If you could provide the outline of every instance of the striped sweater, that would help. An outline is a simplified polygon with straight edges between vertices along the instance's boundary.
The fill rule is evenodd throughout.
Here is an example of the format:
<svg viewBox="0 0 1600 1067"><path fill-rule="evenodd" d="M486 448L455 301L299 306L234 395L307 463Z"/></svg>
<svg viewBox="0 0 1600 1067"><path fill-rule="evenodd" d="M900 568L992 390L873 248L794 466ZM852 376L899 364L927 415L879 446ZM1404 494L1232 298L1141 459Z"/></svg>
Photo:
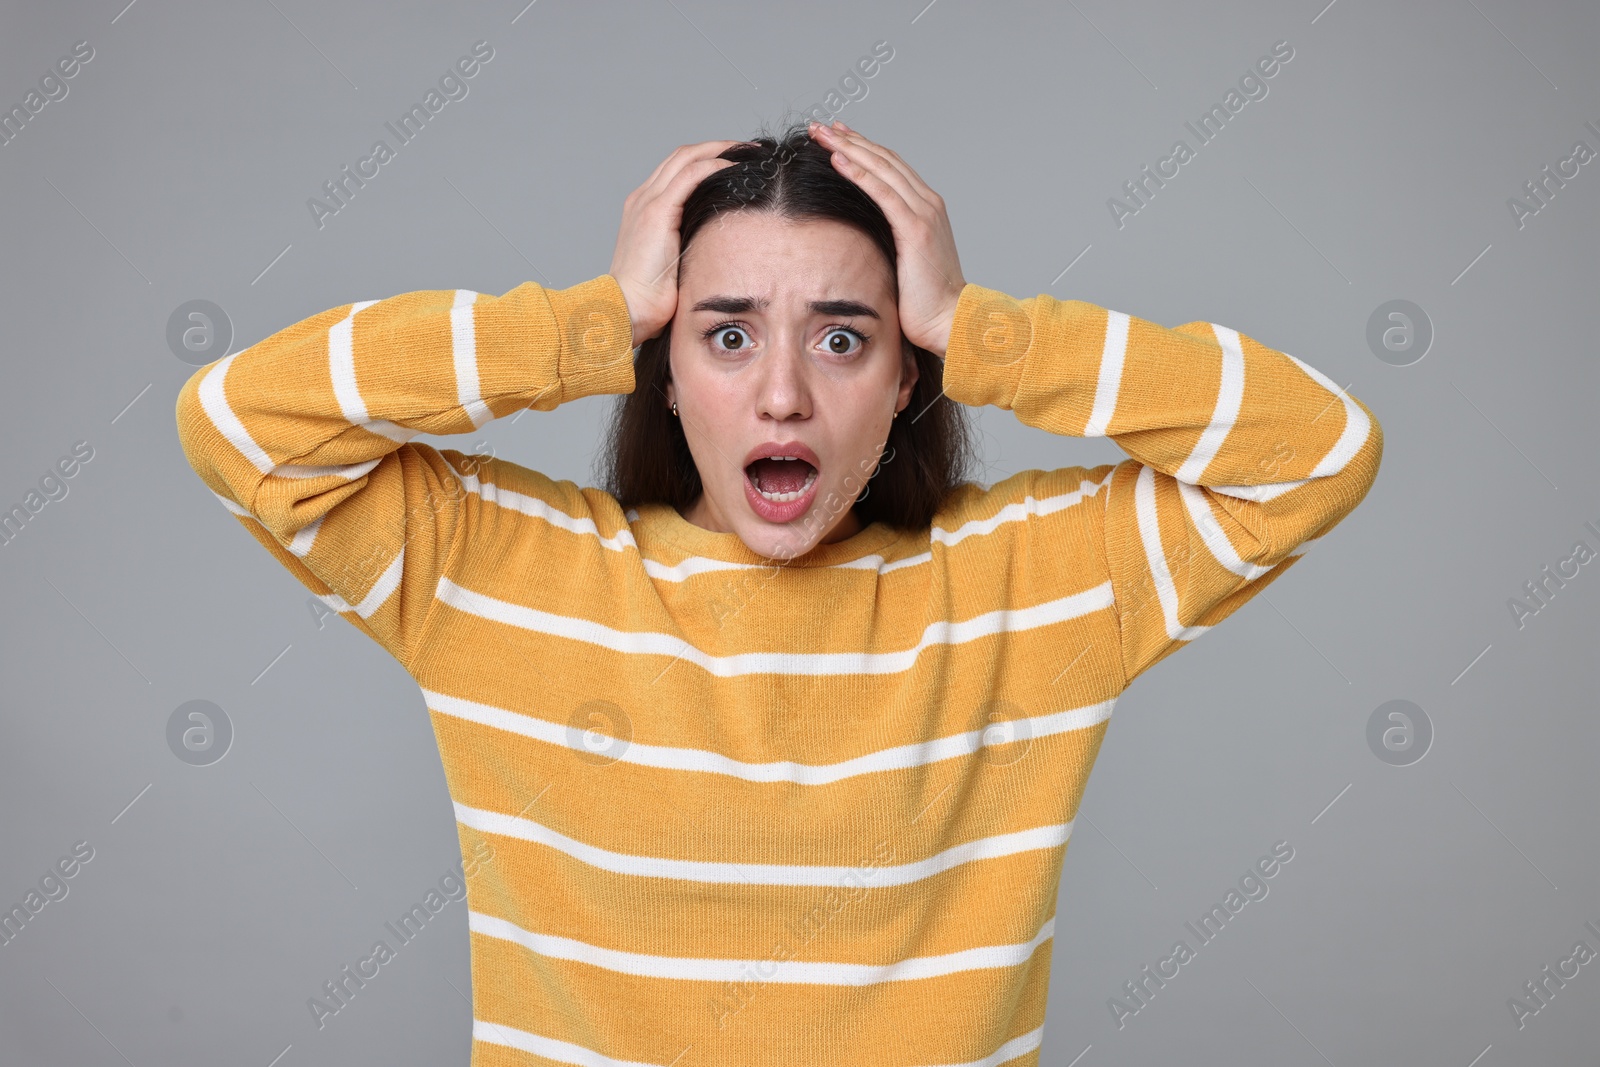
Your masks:
<svg viewBox="0 0 1600 1067"><path fill-rule="evenodd" d="M417 433L464 434L511 412L635 388L627 309L608 275L559 291L525 283L498 297L465 290L421 291L331 308L194 372L176 401L181 445L202 480L296 579L398 658L423 690L469 868L473 1065L994 1065L1038 1062L1060 873L1080 799L1118 696L1136 676L1220 622L1286 570L1365 496L1379 468L1383 434L1371 411L1311 366L1223 326L1201 322L1170 328L1081 301L1013 297L972 284L961 293L942 376L951 401L996 405L1053 434L1110 437L1131 457L1113 465L1021 471L988 488L968 483L949 495L929 529L901 530L879 523L780 565L658 503L624 511L611 495L511 463L410 441Z"/></svg>

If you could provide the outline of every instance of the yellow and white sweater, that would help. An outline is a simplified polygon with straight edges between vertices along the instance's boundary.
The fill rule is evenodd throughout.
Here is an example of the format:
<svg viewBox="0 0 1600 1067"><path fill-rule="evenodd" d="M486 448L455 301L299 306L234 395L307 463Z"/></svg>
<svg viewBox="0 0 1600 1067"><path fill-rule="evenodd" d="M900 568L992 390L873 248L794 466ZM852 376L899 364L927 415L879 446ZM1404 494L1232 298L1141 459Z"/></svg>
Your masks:
<svg viewBox="0 0 1600 1067"><path fill-rule="evenodd" d="M510 463L409 441L417 433L467 434L494 417L635 388L627 311L616 281L607 275L561 291L525 283L498 297L465 290L420 291L332 308L198 370L178 394L176 418L188 461L233 514L301 582L393 654L419 683L431 714L468 868L474 1065L1033 1065L1043 1031L1058 881L1080 799L1118 694L1140 673L1233 613L1354 508L1376 479L1382 432L1371 411L1305 362L1203 321L1171 329L1082 301L1014 298L971 284L961 294L943 375L949 399L1010 409L1026 424L1069 436L1109 436L1132 457L1114 465L1022 471L987 489L967 484L949 496L930 529L906 532L877 524L780 566L658 504L624 512L613 496Z"/></svg>

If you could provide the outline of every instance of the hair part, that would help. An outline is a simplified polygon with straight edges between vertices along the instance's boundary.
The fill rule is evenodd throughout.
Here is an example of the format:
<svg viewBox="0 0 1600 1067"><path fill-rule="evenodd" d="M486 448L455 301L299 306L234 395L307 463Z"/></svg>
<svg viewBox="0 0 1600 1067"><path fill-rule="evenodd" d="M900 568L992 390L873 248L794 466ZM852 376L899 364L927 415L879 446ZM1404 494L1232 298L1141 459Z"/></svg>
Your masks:
<svg viewBox="0 0 1600 1067"><path fill-rule="evenodd" d="M891 224L873 199L832 165L830 152L810 137L806 126L796 124L777 137L766 135L730 147L719 155L735 162L703 180L685 201L680 228L680 247L686 255L697 232L716 217L739 212L771 213L792 221L835 220L862 231L884 255L892 285L897 277L895 240ZM873 473L859 472L867 483L852 507L863 527L877 521L902 530L928 527L947 494L965 482L975 456L966 408L943 395L943 360L901 335L902 357L915 364L919 372L903 419L893 418L883 452ZM671 323L640 345L634 362L636 389L616 400L602 452L603 487L625 509L659 501L685 513L704 490L680 419L671 414L665 398L670 374Z"/></svg>

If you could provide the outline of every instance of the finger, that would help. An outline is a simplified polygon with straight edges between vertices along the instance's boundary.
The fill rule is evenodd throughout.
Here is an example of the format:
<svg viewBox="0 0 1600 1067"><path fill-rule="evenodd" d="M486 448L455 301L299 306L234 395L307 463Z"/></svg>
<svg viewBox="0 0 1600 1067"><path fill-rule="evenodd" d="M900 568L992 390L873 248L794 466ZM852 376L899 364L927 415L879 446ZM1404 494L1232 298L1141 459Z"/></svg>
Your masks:
<svg viewBox="0 0 1600 1067"><path fill-rule="evenodd" d="M643 191L646 198L656 198L682 169L697 162L715 158L738 141L722 140L680 146L664 160L644 186Z"/></svg>
<svg viewBox="0 0 1600 1067"><path fill-rule="evenodd" d="M738 142L724 141L708 141L681 145L666 155L651 173L652 179L676 160L683 158L687 154L696 153L710 146L722 146Z"/></svg>
<svg viewBox="0 0 1600 1067"><path fill-rule="evenodd" d="M679 170L671 182L648 200L636 205L635 224L641 233L669 236L674 245L678 245L678 229L682 218L684 202L702 180L721 169L736 165L734 161L713 157L691 162ZM647 285L654 287L666 273L676 265L684 250L680 247L670 263L646 280ZM655 268L644 268L646 274ZM638 266L629 260L630 266Z"/></svg>
<svg viewBox="0 0 1600 1067"><path fill-rule="evenodd" d="M911 169L894 150L883 144L874 141L861 132L855 130L840 120L836 120L832 125L840 132L849 138L860 142L887 156L896 159L907 171Z"/></svg>
<svg viewBox="0 0 1600 1067"><path fill-rule="evenodd" d="M655 198L660 204L668 206L675 217L681 214L684 202L701 181L720 170L737 165L735 161L713 157L689 161L667 179Z"/></svg>
<svg viewBox="0 0 1600 1067"><path fill-rule="evenodd" d="M932 205L915 191L908 179L883 156L861 145L836 136L826 146L855 164L863 173L870 173L895 190L899 197L909 208L917 209L919 214L931 210Z"/></svg>
<svg viewBox="0 0 1600 1067"><path fill-rule="evenodd" d="M699 183L706 180L707 174L714 174L728 166L739 166L737 160L724 160L715 156L706 160L692 160L684 165L667 180L666 189L662 189L662 197L671 198L681 203Z"/></svg>
<svg viewBox="0 0 1600 1067"><path fill-rule="evenodd" d="M893 167L905 180L912 191L919 198L933 206L937 206L938 200L937 194L927 184L901 157L891 149L873 142L856 131L843 127L844 139L848 142L858 144L880 158L888 165ZM836 125L843 126L842 122Z"/></svg>
<svg viewBox="0 0 1600 1067"><path fill-rule="evenodd" d="M650 188L660 174L683 148L680 147L667 155L659 162L639 187L638 191L642 193Z"/></svg>
<svg viewBox="0 0 1600 1067"><path fill-rule="evenodd" d="M937 226L938 222L930 218L926 212L940 205L930 205L923 201L911 199L887 179L900 173L879 158L879 170L875 173L866 171L864 178L851 171L844 172L873 197L883 209L897 235L908 238L914 225ZM956 284L949 274L937 263L928 257L914 240L906 240L905 247L915 254L925 264L952 285ZM896 196L905 214L898 218L891 209L890 202L875 193L871 186L874 180Z"/></svg>
<svg viewBox="0 0 1600 1067"><path fill-rule="evenodd" d="M911 206L919 202L926 203L926 198L919 195L910 182L876 146L857 133L851 138L829 126L818 125L818 141L831 152L840 152L852 161L873 171L892 185Z"/></svg>
<svg viewBox="0 0 1600 1067"><path fill-rule="evenodd" d="M660 188L671 183L672 179L683 167L698 161L714 158L731 146L744 142L732 140L718 140L680 146L667 156L656 168L641 188L646 190L646 195L658 195Z"/></svg>
<svg viewBox="0 0 1600 1067"><path fill-rule="evenodd" d="M834 126L838 127L847 137L858 141L881 154L906 176L919 193L930 199L937 200L937 195L912 167L893 149L875 142L849 127L840 120L836 120Z"/></svg>
<svg viewBox="0 0 1600 1067"><path fill-rule="evenodd" d="M894 230L900 235L909 235L911 225L919 220L918 213L898 188L876 171L855 162L852 156L843 151L834 151L831 157L834 167L865 191L884 212Z"/></svg>

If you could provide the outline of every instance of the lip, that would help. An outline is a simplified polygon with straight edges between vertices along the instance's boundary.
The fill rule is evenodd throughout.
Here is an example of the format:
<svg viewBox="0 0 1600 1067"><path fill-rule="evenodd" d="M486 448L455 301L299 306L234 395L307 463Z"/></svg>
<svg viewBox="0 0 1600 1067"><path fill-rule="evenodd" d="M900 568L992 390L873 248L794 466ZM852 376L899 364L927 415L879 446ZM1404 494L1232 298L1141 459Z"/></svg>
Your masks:
<svg viewBox="0 0 1600 1067"><path fill-rule="evenodd" d="M815 500L821 484L821 468L817 455L800 441L786 442L766 442L757 446L748 453L744 463L744 468L759 459L777 455L798 457L809 463L818 473L811 486L802 496L793 501L778 503L766 499L757 491L745 469L741 473L745 496L753 512L767 521L777 524L790 523L806 512Z"/></svg>
<svg viewBox="0 0 1600 1067"><path fill-rule="evenodd" d="M759 459L778 455L798 457L805 460L820 472L820 461L811 449L798 440L789 442L766 442L757 446L748 453L743 462L744 469Z"/></svg>

